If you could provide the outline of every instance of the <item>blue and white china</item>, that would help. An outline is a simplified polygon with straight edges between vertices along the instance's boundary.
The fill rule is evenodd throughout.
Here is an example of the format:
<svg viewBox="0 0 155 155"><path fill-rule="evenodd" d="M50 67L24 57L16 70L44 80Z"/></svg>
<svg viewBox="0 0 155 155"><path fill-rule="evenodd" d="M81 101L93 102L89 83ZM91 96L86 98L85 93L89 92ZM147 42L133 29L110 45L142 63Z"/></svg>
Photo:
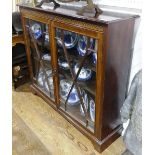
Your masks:
<svg viewBox="0 0 155 155"><path fill-rule="evenodd" d="M73 48L76 44L78 40L78 35L77 34L73 32L67 31L64 30L64 39L65 47L68 49ZM61 38L61 31L62 30L58 29L56 31L56 36L59 38ZM61 45L61 44L58 40L57 42L60 47Z"/></svg>
<svg viewBox="0 0 155 155"><path fill-rule="evenodd" d="M64 58L59 58L58 61L59 66L64 69L67 70L69 69L69 66L67 62Z"/></svg>
<svg viewBox="0 0 155 155"><path fill-rule="evenodd" d="M37 81L39 86L42 87L44 86L44 78L42 70L41 72L40 70Z"/></svg>
<svg viewBox="0 0 155 155"><path fill-rule="evenodd" d="M45 34L45 41L49 42L49 34Z"/></svg>
<svg viewBox="0 0 155 155"><path fill-rule="evenodd" d="M49 92L51 88L52 89L54 89L53 80L54 79L50 76L49 78L48 76L49 87L46 80L45 85L46 92L47 90ZM50 87L50 89L48 88Z"/></svg>
<svg viewBox="0 0 155 155"><path fill-rule="evenodd" d="M93 52L92 55L93 64L96 64L97 62L97 53L95 52Z"/></svg>
<svg viewBox="0 0 155 155"><path fill-rule="evenodd" d="M90 99L89 105L90 103L90 110L89 108L90 112L90 116L92 121L94 122L95 120L95 103L93 99Z"/></svg>
<svg viewBox="0 0 155 155"><path fill-rule="evenodd" d="M60 92L62 99L66 100L69 92L71 88L72 84L73 83L69 80L64 79L60 81ZM67 104L74 106L74 105L78 105L80 100L78 96L77 89L76 91L75 87L73 87L72 92L70 94Z"/></svg>
<svg viewBox="0 0 155 155"><path fill-rule="evenodd" d="M32 33L33 31L34 37L35 39L39 39L42 35L41 27L40 24L35 23L35 25L34 23L31 27Z"/></svg>
<svg viewBox="0 0 155 155"><path fill-rule="evenodd" d="M53 81L52 74L52 70L50 69L46 70L46 74L49 82L49 86L48 86L45 76L45 75L42 68L41 68L39 72L38 78L37 81L39 86L43 89L49 92L49 87L50 86L51 89L54 89Z"/></svg>
<svg viewBox="0 0 155 155"><path fill-rule="evenodd" d="M52 75L52 71L53 70L50 69L46 70L46 74L48 78L49 86L48 85L44 74L45 83L45 87L46 91L49 91L49 87L50 85L50 89L54 89L53 80Z"/></svg>
<svg viewBox="0 0 155 155"><path fill-rule="evenodd" d="M93 73L91 69L89 69L86 67L82 67L82 68L79 74L78 79L79 80L81 81L85 81L91 79ZM79 69L79 67L77 63L74 67L74 71L76 75L77 74Z"/></svg>
<svg viewBox="0 0 155 155"><path fill-rule="evenodd" d="M87 41L87 37L86 36L82 36L80 35L78 40L78 44L77 48L79 55L84 56L86 52ZM95 45L95 41L92 37L90 40L90 47L88 48L93 49L94 49Z"/></svg>
<svg viewBox="0 0 155 155"><path fill-rule="evenodd" d="M49 54L44 54L42 57L42 59L47 61L51 61L51 55Z"/></svg>
<svg viewBox="0 0 155 155"><path fill-rule="evenodd" d="M49 69L47 70L46 71L47 77L48 77L52 76L52 71L53 70Z"/></svg>
<svg viewBox="0 0 155 155"><path fill-rule="evenodd" d="M88 97L87 93L83 90L81 94L82 94L82 97L85 109L86 109L86 113L88 110ZM81 115L85 116L84 110L82 104L80 104L80 111Z"/></svg>
<svg viewBox="0 0 155 155"><path fill-rule="evenodd" d="M46 23L45 27L46 31L44 32L45 34L45 41L49 42L49 36L48 29L48 25Z"/></svg>
<svg viewBox="0 0 155 155"><path fill-rule="evenodd" d="M48 25L46 23L45 27L47 33L48 31Z"/></svg>

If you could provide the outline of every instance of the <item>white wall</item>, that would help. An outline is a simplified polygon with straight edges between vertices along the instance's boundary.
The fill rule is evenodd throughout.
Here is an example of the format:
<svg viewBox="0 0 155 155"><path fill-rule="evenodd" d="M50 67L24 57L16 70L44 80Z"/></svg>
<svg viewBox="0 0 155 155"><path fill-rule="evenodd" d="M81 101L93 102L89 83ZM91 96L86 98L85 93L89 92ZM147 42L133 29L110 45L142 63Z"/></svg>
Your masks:
<svg viewBox="0 0 155 155"><path fill-rule="evenodd" d="M103 10L110 11L114 11L124 13L137 14L141 16L142 10L142 0L94 0L94 2L100 6ZM134 76L142 67L142 36L141 21L140 24L138 28L137 33L135 37L135 41L133 54L133 58L132 62L130 78L129 85L129 87Z"/></svg>
<svg viewBox="0 0 155 155"><path fill-rule="evenodd" d="M15 0L12 0L12 12L16 11L16 8L15 5L16 7Z"/></svg>
<svg viewBox="0 0 155 155"><path fill-rule="evenodd" d="M142 8L142 0L93 0L94 2L100 5L114 6L119 7L131 8L140 9Z"/></svg>

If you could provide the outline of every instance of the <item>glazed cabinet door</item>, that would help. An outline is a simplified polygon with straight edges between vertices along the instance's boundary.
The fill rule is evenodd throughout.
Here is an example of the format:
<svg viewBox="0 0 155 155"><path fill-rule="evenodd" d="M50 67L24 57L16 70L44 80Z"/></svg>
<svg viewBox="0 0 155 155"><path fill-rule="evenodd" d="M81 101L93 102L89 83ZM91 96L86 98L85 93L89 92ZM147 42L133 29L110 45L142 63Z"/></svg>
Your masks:
<svg viewBox="0 0 155 155"><path fill-rule="evenodd" d="M54 75L52 67L52 53L49 36L49 24L45 22L45 23L30 19L26 18L24 18L24 26L26 38L27 50L28 51L27 53L29 56L31 67L31 75L33 83L39 89L45 94L52 100L55 101L54 92L54 88L53 75Z"/></svg>
<svg viewBox="0 0 155 155"><path fill-rule="evenodd" d="M54 46L55 52L55 56L57 60L56 63L58 74L58 78L57 82L58 88L58 103L60 111L64 112L68 116L90 132L93 133L95 132L96 101L97 69L97 64L98 42L97 33L93 35L93 31L89 36L89 32L85 33L79 29L75 29L69 25L65 27L65 26L58 23L54 23L53 34L55 37Z"/></svg>

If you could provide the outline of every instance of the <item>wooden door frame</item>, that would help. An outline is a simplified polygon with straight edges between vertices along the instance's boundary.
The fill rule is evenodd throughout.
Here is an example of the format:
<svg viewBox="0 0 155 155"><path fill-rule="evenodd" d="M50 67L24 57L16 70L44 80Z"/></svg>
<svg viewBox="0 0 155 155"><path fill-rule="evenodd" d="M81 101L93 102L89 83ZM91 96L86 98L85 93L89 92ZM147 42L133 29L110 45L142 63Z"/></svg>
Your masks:
<svg viewBox="0 0 155 155"><path fill-rule="evenodd" d="M102 109L101 109L103 102L104 86L103 84L102 86L102 81L104 85L104 72L105 68L104 69L105 59L105 54L103 50L103 41L105 40L104 35L104 31L105 31L104 27L102 27L95 25L87 23L69 19L60 17L56 17L52 22L51 20L51 27L50 25L52 32L51 38L53 41L53 49L54 55L53 59L57 60L58 59L56 46L55 33L55 29L58 28L70 31L83 35L91 37L95 39L97 39L98 43L97 60L101 59L99 60L101 61L97 61L96 70L96 76L100 78L96 80L96 86L95 105L95 120L94 133L93 133L84 126L80 125L80 123L78 123L78 121L71 117L78 125L78 127L81 126L88 132L93 135L98 139L101 140L102 134ZM59 80L58 76L56 77L57 99L58 102L57 105L59 109ZM54 63L55 61L54 67L58 69L58 62L53 60ZM69 116L67 113L66 115L67 119ZM62 112L62 109L61 112L65 115L65 112Z"/></svg>
<svg viewBox="0 0 155 155"><path fill-rule="evenodd" d="M31 20L45 24L49 25L48 26L49 35L51 32L50 25L52 18L52 16L46 15L43 13L43 14L38 12L30 11L24 10L26 9L22 9L20 10L21 12L21 17L24 34L24 37L26 46L26 50L28 63L30 76L32 82L35 86L36 87L39 89L39 88L34 82L33 76L33 72L31 58L31 54L30 54L31 52L29 47L30 47L29 43L29 39L27 38L28 34L28 33L25 27L26 23L26 19ZM51 57L53 57L52 46L51 41L49 38L50 50ZM55 104L57 103L56 98L56 97L53 99L55 100L51 99L51 101ZM56 96L56 92L56 90L55 92L56 87L54 82L54 97L55 95ZM51 60L51 66L52 70L54 68L53 65L52 58ZM54 80L54 77L53 78Z"/></svg>
<svg viewBox="0 0 155 155"><path fill-rule="evenodd" d="M77 124L78 129L85 134L89 138L94 140L92 141L102 140L102 115L103 111L102 111L104 96L103 97L104 91L104 79L106 54L106 50L104 46L105 45L104 41L106 41L106 32L107 28L103 26L93 24L66 18L54 15L50 15L45 13L41 13L36 11L27 10L23 8L21 10L22 18L22 22L24 26L25 24L25 18L48 24L49 28L49 35L50 33L49 39L53 41L51 42L50 43L50 49L52 57L51 61L51 65L56 71L58 67L57 58L57 56L55 36L55 28L60 28L71 31L76 33L94 38L98 40L98 46L99 44L97 55L97 62L96 71L96 75L98 78L96 85L95 107L95 122L94 133L78 123L77 121L72 118L72 120L66 115L61 111L58 109L59 105L59 92L58 77L56 74L53 78L54 82L54 84L55 104L59 112L70 121L73 125ZM28 47L28 41L26 35L26 31L25 27L23 27L26 44L26 48L28 60L28 63L30 67L30 74L32 77L32 68L30 56L30 50Z"/></svg>

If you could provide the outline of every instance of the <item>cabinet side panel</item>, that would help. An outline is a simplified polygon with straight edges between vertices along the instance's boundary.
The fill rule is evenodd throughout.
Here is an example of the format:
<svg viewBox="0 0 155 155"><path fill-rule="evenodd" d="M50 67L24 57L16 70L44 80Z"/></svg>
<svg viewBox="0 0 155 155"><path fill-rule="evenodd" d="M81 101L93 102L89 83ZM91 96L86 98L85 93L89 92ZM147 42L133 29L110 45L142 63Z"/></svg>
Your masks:
<svg viewBox="0 0 155 155"><path fill-rule="evenodd" d="M109 133L114 129L120 124L121 124L120 117L120 109L125 99L126 95L129 78L131 64L133 49L132 44L133 40L133 36L135 19L130 19L128 20L127 20L110 24L108 28L108 44L107 53L106 64L105 75L104 96L103 111L103 115L102 138L106 137L108 132Z"/></svg>

